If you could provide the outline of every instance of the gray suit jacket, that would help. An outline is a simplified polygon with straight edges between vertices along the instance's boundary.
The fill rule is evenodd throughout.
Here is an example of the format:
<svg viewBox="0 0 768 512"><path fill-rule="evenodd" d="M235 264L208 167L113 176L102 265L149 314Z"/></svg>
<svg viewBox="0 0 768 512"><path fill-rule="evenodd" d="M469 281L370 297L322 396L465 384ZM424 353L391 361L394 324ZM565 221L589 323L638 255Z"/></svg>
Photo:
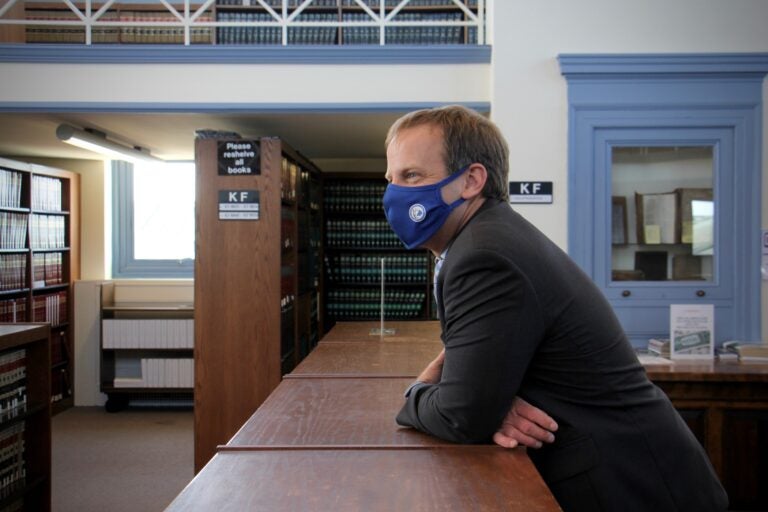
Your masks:
<svg viewBox="0 0 768 512"><path fill-rule="evenodd" d="M488 199L451 244L435 285L446 356L440 384L415 387L397 417L397 422L457 443L488 443L499 426L517 394L554 417L560 426L554 443L528 453L564 510L719 511L727 509L727 498L702 447L661 390L649 381L611 308L598 288L557 246L503 202Z"/></svg>

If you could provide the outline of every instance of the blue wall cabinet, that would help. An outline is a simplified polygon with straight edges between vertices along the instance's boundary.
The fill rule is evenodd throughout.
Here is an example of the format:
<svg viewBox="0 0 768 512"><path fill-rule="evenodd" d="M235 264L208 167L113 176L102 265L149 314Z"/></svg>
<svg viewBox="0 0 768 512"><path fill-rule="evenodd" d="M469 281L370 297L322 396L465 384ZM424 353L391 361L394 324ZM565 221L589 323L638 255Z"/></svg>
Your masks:
<svg viewBox="0 0 768 512"><path fill-rule="evenodd" d="M560 66L568 84L569 114L569 253L603 290L635 346L644 347L650 337L669 337L669 304L713 304L715 308L715 337L718 344L729 339L758 340L760 335L760 257L762 80L768 71L768 54L694 55L560 55Z"/></svg>

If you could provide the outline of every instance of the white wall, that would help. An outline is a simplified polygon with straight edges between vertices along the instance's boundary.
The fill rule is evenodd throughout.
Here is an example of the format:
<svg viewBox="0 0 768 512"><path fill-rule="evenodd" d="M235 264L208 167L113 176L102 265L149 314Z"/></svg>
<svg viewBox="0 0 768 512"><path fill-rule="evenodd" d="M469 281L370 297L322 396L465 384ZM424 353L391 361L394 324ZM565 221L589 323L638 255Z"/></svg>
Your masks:
<svg viewBox="0 0 768 512"><path fill-rule="evenodd" d="M551 180L555 182L554 204L550 206L523 206L518 209L562 246L567 247L567 86L558 66L557 55L566 53L768 52L768 2L761 0L740 0L736 2L724 2L720 0L650 0L643 2L607 0L587 0L576 2L565 0L548 0L517 2L495 0L493 5L494 43L492 71L492 116L509 140L511 155L511 176L521 180Z"/></svg>
<svg viewBox="0 0 768 512"><path fill-rule="evenodd" d="M327 65L323 66L307 65L149 64L44 64L0 63L0 74L3 78L3 86L0 90L0 102L104 102L108 105L117 103L198 104L205 105L299 103L359 103L366 104L388 102L487 102L489 98L489 66L484 64L440 65Z"/></svg>

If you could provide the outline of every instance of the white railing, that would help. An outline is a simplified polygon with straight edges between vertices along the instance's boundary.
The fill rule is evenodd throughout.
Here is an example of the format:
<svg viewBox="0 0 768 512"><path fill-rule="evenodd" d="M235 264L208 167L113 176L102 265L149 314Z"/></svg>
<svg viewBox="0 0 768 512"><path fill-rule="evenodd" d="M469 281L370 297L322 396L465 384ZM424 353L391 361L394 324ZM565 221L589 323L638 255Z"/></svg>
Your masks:
<svg viewBox="0 0 768 512"><path fill-rule="evenodd" d="M216 41L220 44L279 44L285 46L293 44L440 44L453 43L477 45L485 45L485 0L300 0L237 0L238 4L216 4L216 0L206 0L202 3L185 0L174 5L167 0L151 0L137 4L118 3L121 9L127 12L139 7L145 11L154 5L166 17L160 20L142 16L123 17L116 14L116 0L107 0L103 3L87 0L79 7L71 0L60 0L44 4L61 3L62 16L41 18L34 17L34 2L26 2L26 16L14 18L12 9L16 4L23 5L23 0L8 0L0 9L0 25L21 25L31 27L74 29L74 42L89 44L105 42L148 43L214 43L213 30L224 29L219 34L229 34L225 28L230 27L233 35L246 35L229 41ZM251 19L230 19L226 12L235 13L238 7L245 8L242 14L251 13ZM313 13L322 11L324 6L330 16L320 20ZM324 27L326 32L315 41L309 34L319 33ZM66 42L61 40L48 41L27 38L28 42ZM452 14L440 20L440 12ZM452 32L437 32L447 28L452 28ZM143 37L151 33L153 38Z"/></svg>

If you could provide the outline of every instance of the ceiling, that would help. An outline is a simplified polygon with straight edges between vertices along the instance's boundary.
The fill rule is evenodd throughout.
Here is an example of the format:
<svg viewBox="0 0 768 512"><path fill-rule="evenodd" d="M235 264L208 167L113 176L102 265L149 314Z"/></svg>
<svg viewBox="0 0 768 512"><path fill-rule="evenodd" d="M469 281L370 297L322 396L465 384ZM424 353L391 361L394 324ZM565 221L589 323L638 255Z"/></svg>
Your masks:
<svg viewBox="0 0 768 512"><path fill-rule="evenodd" d="M383 142L388 128L403 112L370 113L346 112L271 113L236 113L214 114L158 113L0 113L0 155L11 157L69 158L98 159L98 155L62 142L55 137L56 128L62 122L81 128L91 128L105 133L114 141L147 149L155 156L168 160L190 160L194 158L194 139L196 129L209 129L234 131L246 138L265 136L279 136L310 159L380 159L385 157Z"/></svg>

